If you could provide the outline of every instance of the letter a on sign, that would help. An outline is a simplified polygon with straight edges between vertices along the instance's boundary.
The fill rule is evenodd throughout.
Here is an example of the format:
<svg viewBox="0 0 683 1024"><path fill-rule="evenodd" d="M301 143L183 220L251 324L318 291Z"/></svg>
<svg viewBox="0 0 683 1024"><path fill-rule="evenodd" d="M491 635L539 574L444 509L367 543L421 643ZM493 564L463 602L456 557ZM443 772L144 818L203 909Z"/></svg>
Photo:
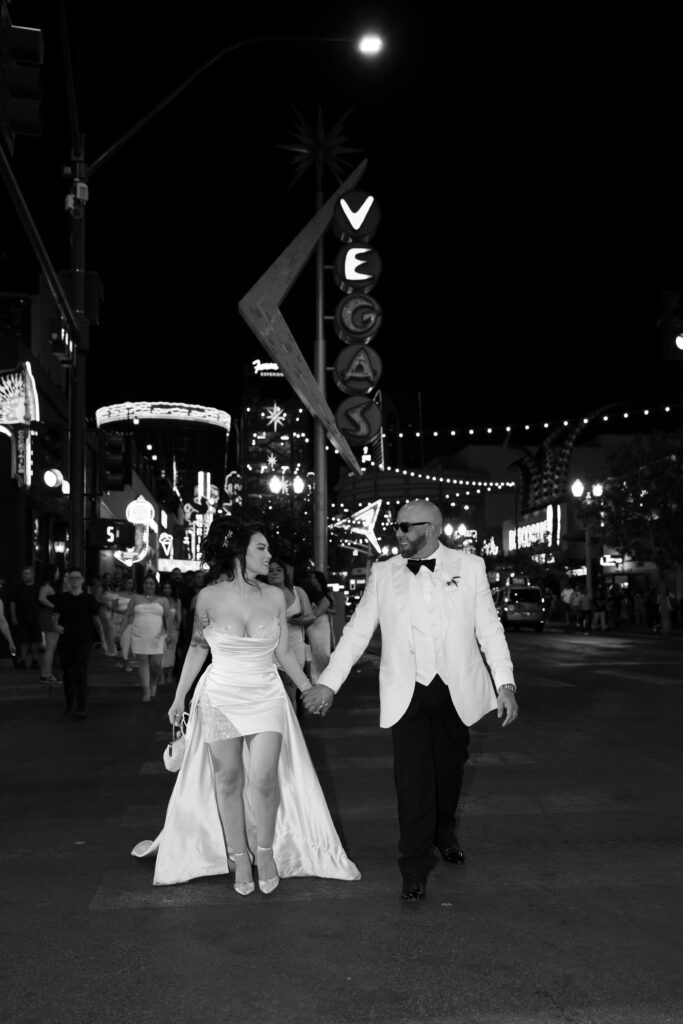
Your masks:
<svg viewBox="0 0 683 1024"><path fill-rule="evenodd" d="M362 380L371 385L374 381L375 374L365 351L361 349L355 357L350 366L345 376L346 381L354 379Z"/></svg>

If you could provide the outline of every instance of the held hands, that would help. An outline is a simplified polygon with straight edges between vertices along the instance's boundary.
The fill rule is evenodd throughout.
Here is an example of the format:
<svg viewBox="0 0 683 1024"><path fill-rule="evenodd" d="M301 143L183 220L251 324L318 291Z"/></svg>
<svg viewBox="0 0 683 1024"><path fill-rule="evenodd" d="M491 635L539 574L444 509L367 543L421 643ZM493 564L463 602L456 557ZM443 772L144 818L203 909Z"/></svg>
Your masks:
<svg viewBox="0 0 683 1024"><path fill-rule="evenodd" d="M329 687L321 684L315 684L303 694L301 699L307 712L314 714L318 714L324 717L331 705L335 694Z"/></svg>
<svg viewBox="0 0 683 1024"><path fill-rule="evenodd" d="M498 691L497 706L497 715L498 719L503 719L502 724L503 727L507 726L513 722L518 716L518 705L516 700L514 691L510 689L502 688Z"/></svg>

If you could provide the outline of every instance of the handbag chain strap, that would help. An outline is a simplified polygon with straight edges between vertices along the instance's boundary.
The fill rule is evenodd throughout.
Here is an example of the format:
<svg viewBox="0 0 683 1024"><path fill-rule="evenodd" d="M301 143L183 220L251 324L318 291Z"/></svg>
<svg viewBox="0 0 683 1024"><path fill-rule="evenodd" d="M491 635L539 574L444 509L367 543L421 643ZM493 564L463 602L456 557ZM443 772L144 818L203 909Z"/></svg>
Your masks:
<svg viewBox="0 0 683 1024"><path fill-rule="evenodd" d="M171 743L185 734L189 717L188 712L184 712L179 723L171 726Z"/></svg>

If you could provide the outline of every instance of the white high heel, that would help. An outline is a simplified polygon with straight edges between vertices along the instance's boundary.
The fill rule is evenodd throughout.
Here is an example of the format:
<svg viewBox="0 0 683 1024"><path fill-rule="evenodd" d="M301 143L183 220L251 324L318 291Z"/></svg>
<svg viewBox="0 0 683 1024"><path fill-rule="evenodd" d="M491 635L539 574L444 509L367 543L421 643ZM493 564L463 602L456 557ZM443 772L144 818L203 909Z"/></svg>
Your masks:
<svg viewBox="0 0 683 1024"><path fill-rule="evenodd" d="M235 882L233 886L234 890L241 896L247 896L255 891L255 884L253 880L246 882ZM233 858L248 856L251 863L251 858L248 850L241 853L232 853Z"/></svg>
<svg viewBox="0 0 683 1024"><path fill-rule="evenodd" d="M276 889L280 882L280 878L278 874L270 878L261 880L260 873L259 874L259 888L263 894L270 894ZM272 852L272 847L266 848L257 845L257 858L259 851L264 852Z"/></svg>

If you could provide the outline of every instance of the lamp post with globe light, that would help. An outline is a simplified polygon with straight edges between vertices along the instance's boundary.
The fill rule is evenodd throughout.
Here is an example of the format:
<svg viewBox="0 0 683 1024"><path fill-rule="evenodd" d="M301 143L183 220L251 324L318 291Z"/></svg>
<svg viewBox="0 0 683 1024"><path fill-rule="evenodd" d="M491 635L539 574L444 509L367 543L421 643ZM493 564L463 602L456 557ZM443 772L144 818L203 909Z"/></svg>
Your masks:
<svg viewBox="0 0 683 1024"><path fill-rule="evenodd" d="M310 167L315 170L315 210L319 211L324 204L323 173L326 166L340 181L341 154L354 151L342 144L346 141L340 132L341 121L326 135L319 115L317 129L311 130L301 123L295 144L280 147L294 152L294 162L297 172L294 181ZM315 477L315 488L313 494L313 536L315 565L321 571L327 574L328 481L325 428L317 418L314 424L313 452ZM314 359L313 372L322 399L326 401L327 345L324 330L324 246L322 236L315 247L315 310ZM384 41L377 33L366 33L356 42L356 49L363 57L372 58L384 51Z"/></svg>
<svg viewBox="0 0 683 1024"><path fill-rule="evenodd" d="M571 485L571 493L581 504L583 512L582 518L584 527L584 538L586 569L586 590L588 594L593 594L592 551L592 539L590 516L586 514L591 508L593 499L599 500L604 492L603 484L597 482L592 485L589 492L581 479L577 478Z"/></svg>

